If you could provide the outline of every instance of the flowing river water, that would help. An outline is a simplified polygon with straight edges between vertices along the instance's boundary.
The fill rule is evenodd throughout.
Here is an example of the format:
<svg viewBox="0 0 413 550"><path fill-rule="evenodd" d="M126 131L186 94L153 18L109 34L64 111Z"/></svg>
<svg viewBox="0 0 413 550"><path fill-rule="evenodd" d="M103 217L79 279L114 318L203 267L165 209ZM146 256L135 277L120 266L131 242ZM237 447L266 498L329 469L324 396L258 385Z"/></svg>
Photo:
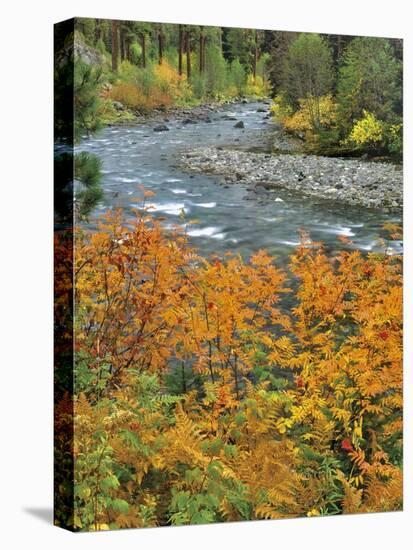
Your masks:
<svg viewBox="0 0 413 550"><path fill-rule="evenodd" d="M271 201L247 200L247 184L239 183L223 186L220 177L204 174L188 174L175 165L177 153L182 150L206 145L248 148L254 145L256 136L270 140L273 124L263 113L261 103L227 105L211 113L209 122L196 119L196 123L184 123L182 117L166 115L169 131L159 132L153 131L160 121L148 121L140 124L107 127L96 135L83 141L77 149L94 153L103 161L103 180L104 199L87 223L90 228L96 227L96 217L110 207L119 206L132 218L137 207L136 197L140 196L139 185L155 193L149 200L153 216L162 216L165 226L183 225L192 220L198 220L197 224L188 226L187 232L192 243L202 255L232 251L247 256L262 247L283 262L299 243L300 230L308 231L312 239L323 242L330 253L343 248L371 251L382 249L383 224L390 221L400 223L400 215L335 203L328 203L294 195L285 190L276 190ZM392 242L389 251L401 252L401 243ZM235 122L231 117L244 123L245 129L234 128ZM350 243L341 242L340 236L349 237Z"/></svg>

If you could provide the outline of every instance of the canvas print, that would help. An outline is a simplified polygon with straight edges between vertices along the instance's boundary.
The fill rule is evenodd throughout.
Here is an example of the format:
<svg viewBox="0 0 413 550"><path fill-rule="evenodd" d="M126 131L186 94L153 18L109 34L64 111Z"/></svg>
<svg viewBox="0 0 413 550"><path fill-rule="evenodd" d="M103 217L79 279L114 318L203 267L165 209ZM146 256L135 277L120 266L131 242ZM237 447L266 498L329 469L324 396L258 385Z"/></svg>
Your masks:
<svg viewBox="0 0 413 550"><path fill-rule="evenodd" d="M402 510L402 281L403 133L402 88L403 44L401 39L163 23L75 18L55 25L55 524L76 532L394 511Z"/></svg>

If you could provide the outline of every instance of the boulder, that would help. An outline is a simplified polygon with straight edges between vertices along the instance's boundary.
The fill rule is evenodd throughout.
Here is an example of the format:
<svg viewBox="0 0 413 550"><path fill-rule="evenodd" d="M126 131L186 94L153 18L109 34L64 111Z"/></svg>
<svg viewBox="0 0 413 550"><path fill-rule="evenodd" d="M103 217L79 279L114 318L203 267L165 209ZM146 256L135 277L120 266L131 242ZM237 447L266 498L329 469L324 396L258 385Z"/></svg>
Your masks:
<svg viewBox="0 0 413 550"><path fill-rule="evenodd" d="M115 109L115 110L120 111L124 111L125 109L125 107L121 102L117 101L113 101L112 104Z"/></svg>
<svg viewBox="0 0 413 550"><path fill-rule="evenodd" d="M241 129L245 128L245 126L243 121L238 121L234 126L234 128L238 128Z"/></svg>
<svg viewBox="0 0 413 550"><path fill-rule="evenodd" d="M160 132L169 131L169 127L164 124L154 127L153 131L154 130L156 132Z"/></svg>

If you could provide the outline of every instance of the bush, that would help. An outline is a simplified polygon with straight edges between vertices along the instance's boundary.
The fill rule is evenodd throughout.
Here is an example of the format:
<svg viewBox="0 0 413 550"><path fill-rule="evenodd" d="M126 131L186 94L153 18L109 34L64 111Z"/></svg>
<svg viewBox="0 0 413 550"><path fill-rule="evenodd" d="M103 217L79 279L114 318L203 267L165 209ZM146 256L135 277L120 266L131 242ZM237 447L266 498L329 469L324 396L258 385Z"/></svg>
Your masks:
<svg viewBox="0 0 413 550"><path fill-rule="evenodd" d="M123 82L120 82L112 87L110 93L110 97L114 100L119 102L124 105L129 109L138 110L147 104L147 99L144 95L135 84Z"/></svg>
<svg viewBox="0 0 413 550"><path fill-rule="evenodd" d="M194 97L198 99L203 99L206 95L206 80L205 76L201 75L198 72L191 76L190 81L190 86L191 86Z"/></svg>
<svg viewBox="0 0 413 550"><path fill-rule="evenodd" d="M132 63L137 66L141 64L141 61L142 49L139 43L135 42L133 42L130 46L130 54Z"/></svg>
<svg viewBox="0 0 413 550"><path fill-rule="evenodd" d="M137 71L133 82L147 99L149 98L156 83L156 81L153 70L153 66L149 64L145 69L141 68Z"/></svg>
<svg viewBox="0 0 413 550"><path fill-rule="evenodd" d="M101 53L105 55L107 52L106 47L104 42L101 38L97 41L96 45L96 49Z"/></svg>
<svg viewBox="0 0 413 550"><path fill-rule="evenodd" d="M356 121L348 137L344 142L346 144L354 144L361 150L371 151L375 149L379 151L386 149L392 155L399 159L402 157L403 149L403 127L402 123L387 123L376 118L374 114L364 110L362 119Z"/></svg>
<svg viewBox="0 0 413 550"><path fill-rule="evenodd" d="M316 101L309 101L309 99L300 99L299 102L300 107L296 112L292 112L292 108L287 105L283 102L282 98L278 98L273 107L272 111L280 120L287 131L294 133L304 134L309 141L317 140L317 137L322 129L324 130L333 128L336 122L337 107L331 95L329 94L320 98Z"/></svg>
<svg viewBox="0 0 413 550"><path fill-rule="evenodd" d="M363 118L357 121L354 125L349 136L348 140L360 146L374 146L383 144L385 127L384 123L376 118L374 114L373 114L365 110L363 112Z"/></svg>
<svg viewBox="0 0 413 550"><path fill-rule="evenodd" d="M238 256L208 259L194 255L182 232L166 233L143 206L133 227L123 222L120 210L105 217L97 232L77 232L75 251L76 289L76 387L82 391L75 396L75 515L68 520L76 530L98 530L114 528L383 511L402 509L402 294L400 257L381 254L362 255L357 251L337 253L332 261L320 246L303 236L303 243L291 258L289 275L278 268L264 250L245 260ZM294 278L296 304L292 310L282 310L278 304L288 290L288 277ZM171 394L165 382L170 371L182 374L179 394ZM70 423L69 408L63 399L57 410L57 421ZM281 384L270 377L282 369L286 373ZM61 287L62 299L71 299L72 293ZM397 239L397 227L388 227ZM58 457L60 441L61 432L56 439Z"/></svg>
<svg viewBox="0 0 413 550"><path fill-rule="evenodd" d="M285 120L289 117L291 117L293 113L293 109L286 99L284 95L278 93L273 99L270 109L270 111L275 120L283 124Z"/></svg>
<svg viewBox="0 0 413 550"><path fill-rule="evenodd" d="M255 81L254 80L252 75L248 75L247 82L245 92L248 96L263 97L268 96L269 91L269 87L267 82L261 76L257 75Z"/></svg>
<svg viewBox="0 0 413 550"><path fill-rule="evenodd" d="M140 69L128 61L124 59L120 64L118 69L118 73L117 75L119 79L123 82L135 82L138 77Z"/></svg>
<svg viewBox="0 0 413 550"><path fill-rule="evenodd" d="M389 152L394 155L398 158L402 158L403 154L403 123L397 123L395 124L390 124L386 129L386 140Z"/></svg>
<svg viewBox="0 0 413 550"><path fill-rule="evenodd" d="M177 70L173 67L164 59L161 65L158 64L154 66L153 74L156 81L156 85L160 92L174 99L178 99L181 95L181 84L186 77L180 76Z"/></svg>

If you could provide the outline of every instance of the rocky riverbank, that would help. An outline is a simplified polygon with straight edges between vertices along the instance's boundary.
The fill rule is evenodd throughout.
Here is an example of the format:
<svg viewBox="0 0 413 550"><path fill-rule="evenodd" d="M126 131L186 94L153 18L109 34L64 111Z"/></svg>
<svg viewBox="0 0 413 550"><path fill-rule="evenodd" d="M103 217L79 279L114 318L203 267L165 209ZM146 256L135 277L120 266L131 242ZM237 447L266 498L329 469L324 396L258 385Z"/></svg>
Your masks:
<svg viewBox="0 0 413 550"><path fill-rule="evenodd" d="M403 175L401 167L389 163L326 157L299 153L289 154L267 154L221 147L203 147L180 152L177 165L192 173L207 173L222 176L224 185L239 183L247 185L248 194L246 198L260 198L271 197L271 193L278 188L306 196L371 208L379 208L385 211L400 211L403 204Z"/></svg>
<svg viewBox="0 0 413 550"><path fill-rule="evenodd" d="M174 105L159 107L146 111L141 112L138 110L133 111L129 110L131 119L126 121L120 121L120 123L129 123L133 121L136 123L167 122L171 119L183 121L190 123L207 122L217 114L223 114L228 109L239 104L260 103L263 105L262 112L267 113L272 100L264 98L244 98L246 97L220 101L213 101L196 105L186 106L178 106ZM112 101L113 108L121 114L129 109L118 101ZM109 84L106 89L106 92L112 88Z"/></svg>

